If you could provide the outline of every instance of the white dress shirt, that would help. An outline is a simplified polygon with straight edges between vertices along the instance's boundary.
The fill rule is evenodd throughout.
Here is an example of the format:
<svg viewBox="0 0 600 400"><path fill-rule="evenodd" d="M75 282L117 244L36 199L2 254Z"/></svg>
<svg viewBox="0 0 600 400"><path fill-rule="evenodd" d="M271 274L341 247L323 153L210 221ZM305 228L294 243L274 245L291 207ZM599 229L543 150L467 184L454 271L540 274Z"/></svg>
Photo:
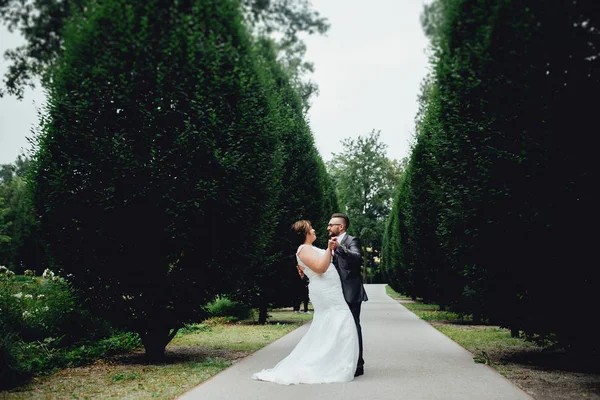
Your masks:
<svg viewBox="0 0 600 400"><path fill-rule="evenodd" d="M338 246L342 244L341 243L346 234L346 232L344 232L338 236L337 237ZM332 252L332 256L333 256L335 251L333 249Z"/></svg>

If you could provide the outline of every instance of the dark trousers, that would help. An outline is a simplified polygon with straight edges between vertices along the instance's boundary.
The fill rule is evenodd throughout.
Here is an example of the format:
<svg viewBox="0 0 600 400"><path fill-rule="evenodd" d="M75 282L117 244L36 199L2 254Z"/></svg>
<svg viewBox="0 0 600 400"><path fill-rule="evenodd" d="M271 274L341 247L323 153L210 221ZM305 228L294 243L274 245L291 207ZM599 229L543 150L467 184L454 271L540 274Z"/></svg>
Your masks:
<svg viewBox="0 0 600 400"><path fill-rule="evenodd" d="M308 312L310 310L308 309L309 297L308 288L304 283L300 291L300 292L296 298L296 302L294 304L293 310L295 311L299 311L302 303L304 306L304 312Z"/></svg>
<svg viewBox="0 0 600 400"><path fill-rule="evenodd" d="M360 324L360 315L362 302L358 303L348 303L351 312L354 318L355 323L357 328L359 343L359 356L357 366L357 368L363 368L364 363L363 356L363 349L362 330Z"/></svg>
<svg viewBox="0 0 600 400"><path fill-rule="evenodd" d="M297 304L296 302L293 308L294 311L299 311L302 303L304 306L304 312L308 312L309 311L308 306L309 299L308 298L305 298L298 300Z"/></svg>

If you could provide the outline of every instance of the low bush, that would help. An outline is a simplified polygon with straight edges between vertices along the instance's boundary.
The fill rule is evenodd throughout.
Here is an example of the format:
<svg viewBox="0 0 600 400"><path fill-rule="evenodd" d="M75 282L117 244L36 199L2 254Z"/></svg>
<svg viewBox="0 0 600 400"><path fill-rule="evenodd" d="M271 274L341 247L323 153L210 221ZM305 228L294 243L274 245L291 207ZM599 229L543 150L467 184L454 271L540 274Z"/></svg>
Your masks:
<svg viewBox="0 0 600 400"><path fill-rule="evenodd" d="M0 279L0 387L4 388L11 387L33 375L48 372L61 367L79 365L107 354L128 351L140 345L139 338L134 334L115 331L109 323L93 316L83 307L67 281L47 270L42 277L28 276L12 276L4 274Z"/></svg>
<svg viewBox="0 0 600 400"><path fill-rule="evenodd" d="M230 317L229 321L249 319L252 315L252 309L246 305L240 302L235 302L224 296L220 296L206 306L211 317Z"/></svg>
<svg viewBox="0 0 600 400"><path fill-rule="evenodd" d="M84 340L66 347L61 347L61 339L48 337L42 341L25 342L14 335L0 338L0 389L7 389L17 386L33 375L43 374L52 372L59 368L79 366L105 356L127 352L142 346L138 335L128 332L113 332L111 336L96 341Z"/></svg>
<svg viewBox="0 0 600 400"><path fill-rule="evenodd" d="M212 330L211 326L207 324L203 323L199 323L194 324L188 324L186 325L178 331L178 335L181 336L187 334L196 333L207 332L211 332Z"/></svg>

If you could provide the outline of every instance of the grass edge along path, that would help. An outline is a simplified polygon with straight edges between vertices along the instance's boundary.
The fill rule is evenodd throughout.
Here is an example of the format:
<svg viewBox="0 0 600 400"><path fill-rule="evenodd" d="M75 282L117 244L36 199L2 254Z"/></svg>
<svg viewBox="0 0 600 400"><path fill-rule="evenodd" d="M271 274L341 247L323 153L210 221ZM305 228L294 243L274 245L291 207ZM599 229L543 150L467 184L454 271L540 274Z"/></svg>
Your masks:
<svg viewBox="0 0 600 400"><path fill-rule="evenodd" d="M486 364L533 397L539 400L600 399L600 376L597 364L594 360L578 360L562 350L554 350L549 346L543 346L527 341L522 337L512 338L508 329L492 325L474 325L470 316L461 316L455 313L440 310L437 304L424 304L421 299L414 300L394 291L390 286L386 284L386 292L391 298L396 300L416 315L472 354L474 362Z"/></svg>
<svg viewBox="0 0 600 400"><path fill-rule="evenodd" d="M294 313L287 309L271 311L268 325L259 325L253 320L249 320L230 323L221 319L213 319L184 328L167 347L165 363L157 364L148 364L144 359L143 349L138 349L131 353L100 359L90 365L61 369L52 375L34 377L29 383L8 391L0 391L0 399L96 399L173 399L222 371L231 365L296 329L312 319L312 314Z"/></svg>

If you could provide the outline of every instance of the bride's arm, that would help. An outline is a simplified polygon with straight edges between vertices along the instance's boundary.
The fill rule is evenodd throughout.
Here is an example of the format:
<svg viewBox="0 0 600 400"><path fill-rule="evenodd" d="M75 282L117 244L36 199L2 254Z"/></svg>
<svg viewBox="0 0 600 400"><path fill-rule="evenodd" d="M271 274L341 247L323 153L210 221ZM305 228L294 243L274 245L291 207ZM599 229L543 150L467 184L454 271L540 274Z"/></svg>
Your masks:
<svg viewBox="0 0 600 400"><path fill-rule="evenodd" d="M299 251L298 255L301 261L313 271L318 274L322 274L327 271L331 262L332 255L331 254L331 249L329 245L322 257L315 249L314 249L309 246L305 246ZM305 249L310 248L309 251Z"/></svg>

